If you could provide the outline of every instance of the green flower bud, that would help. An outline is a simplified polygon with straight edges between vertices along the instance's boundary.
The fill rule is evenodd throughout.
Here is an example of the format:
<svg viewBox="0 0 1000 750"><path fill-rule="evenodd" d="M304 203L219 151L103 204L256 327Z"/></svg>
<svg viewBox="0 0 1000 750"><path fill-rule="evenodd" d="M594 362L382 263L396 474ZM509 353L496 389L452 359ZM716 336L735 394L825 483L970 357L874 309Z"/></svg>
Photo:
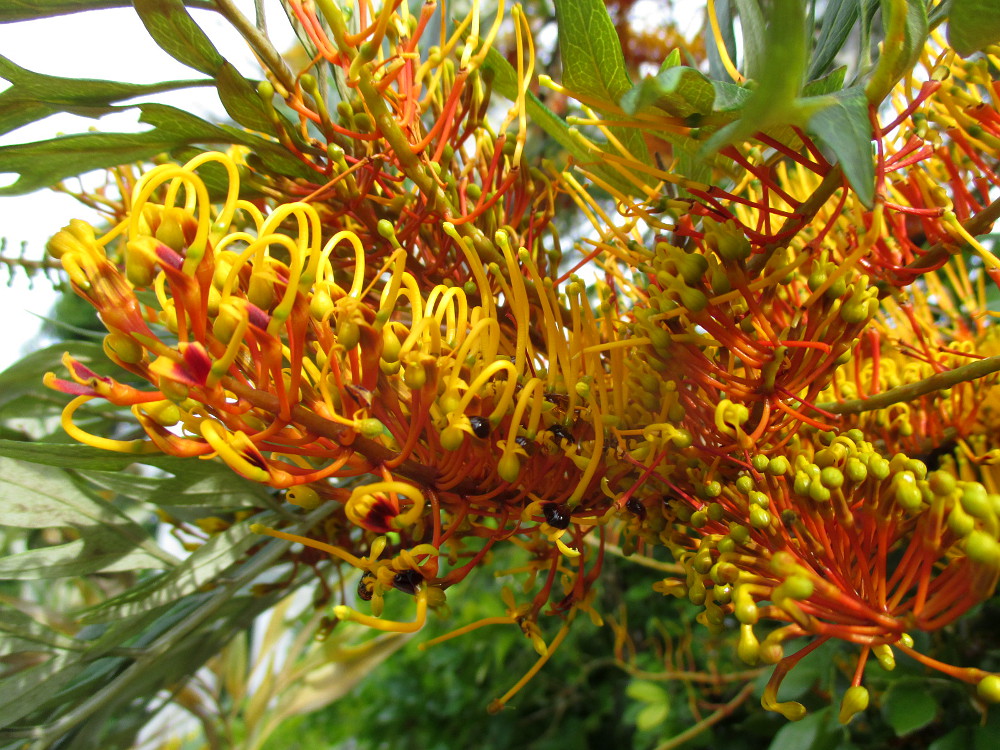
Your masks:
<svg viewBox="0 0 1000 750"><path fill-rule="evenodd" d="M888 671L893 671L896 665L893 650L887 643L872 647L872 651L883 670Z"/></svg>
<svg viewBox="0 0 1000 750"><path fill-rule="evenodd" d="M961 503L964 510L972 517L983 520L989 518L993 513L992 505L989 500L987 491L983 485L977 482L969 482L964 486L961 498Z"/></svg>
<svg viewBox="0 0 1000 750"><path fill-rule="evenodd" d="M840 470L832 466L828 466L821 471L820 480L821 484L828 489L836 489L842 486L844 481L844 475Z"/></svg>
<svg viewBox="0 0 1000 750"><path fill-rule="evenodd" d="M791 467L786 457L782 456L778 456L769 460L767 467L765 471L770 475L775 476L784 476L790 471Z"/></svg>
<svg viewBox="0 0 1000 750"><path fill-rule="evenodd" d="M909 471L903 471L896 475L893 483L895 487L895 498L897 503L905 510L912 512L917 510L921 507L923 499L922 494L917 486L913 473Z"/></svg>
<svg viewBox="0 0 1000 750"><path fill-rule="evenodd" d="M984 701L988 703L1000 703L1000 676L992 674L981 679L977 685L977 695Z"/></svg>
<svg viewBox="0 0 1000 750"><path fill-rule="evenodd" d="M105 351L111 354L125 364L137 364L143 361L145 351L143 347L128 336L120 333L111 333L105 337L103 342Z"/></svg>
<svg viewBox="0 0 1000 750"><path fill-rule="evenodd" d="M513 483L517 481L520 473L520 461L517 455L513 453L509 453L502 456L497 465L497 471L500 478L509 483Z"/></svg>
<svg viewBox="0 0 1000 750"><path fill-rule="evenodd" d="M961 506L957 504L952 507L947 520L948 529L957 536L963 538L969 535L975 528L975 520L963 510Z"/></svg>
<svg viewBox="0 0 1000 750"><path fill-rule="evenodd" d="M316 490L307 485L298 485L287 490L285 494L285 500L290 503L308 510L312 510L322 504L322 498Z"/></svg>
<svg viewBox="0 0 1000 750"><path fill-rule="evenodd" d="M840 723L845 725L848 724L855 715L866 710L869 704L869 692L864 686L852 686L845 693L842 700L838 718Z"/></svg>
<svg viewBox="0 0 1000 750"><path fill-rule="evenodd" d="M845 473L848 480L852 483L859 484L867 478L868 470L865 464L854 455L848 458L845 468Z"/></svg>
<svg viewBox="0 0 1000 750"><path fill-rule="evenodd" d="M463 444L465 437L465 432L455 425L449 425L442 430L440 434L440 441L443 448L450 451L458 450Z"/></svg>
<svg viewBox="0 0 1000 750"><path fill-rule="evenodd" d="M970 532L965 540L965 549L967 557L974 562L996 568L1000 562L1000 544L991 536L985 532L977 529Z"/></svg>
<svg viewBox="0 0 1000 750"><path fill-rule="evenodd" d="M760 655L760 644L753 631L753 626L750 624L742 624L740 627L740 635L737 647L737 654L741 660L750 666L756 666L759 661Z"/></svg>
<svg viewBox="0 0 1000 750"><path fill-rule="evenodd" d="M933 493L939 496L945 496L951 494L955 489L957 485L956 478L950 473L946 471L935 471L930 476L928 482Z"/></svg>
<svg viewBox="0 0 1000 750"><path fill-rule="evenodd" d="M765 529L770 525L771 519L771 515L765 510L759 506L755 505L750 507L749 518L750 524L756 529Z"/></svg>

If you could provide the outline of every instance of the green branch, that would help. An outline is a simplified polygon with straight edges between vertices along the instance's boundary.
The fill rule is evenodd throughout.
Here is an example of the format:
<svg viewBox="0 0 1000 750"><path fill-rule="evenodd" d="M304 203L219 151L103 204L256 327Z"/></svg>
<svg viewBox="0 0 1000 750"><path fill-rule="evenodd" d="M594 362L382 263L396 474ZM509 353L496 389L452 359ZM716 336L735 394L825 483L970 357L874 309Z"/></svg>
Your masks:
<svg viewBox="0 0 1000 750"><path fill-rule="evenodd" d="M908 402L934 392L950 388L960 383L979 379L1000 371L1000 354L979 360L966 365L933 375L923 380L895 387L866 399L854 399L842 402L834 402L816 405L818 409L835 414L856 414L885 408L898 403Z"/></svg>

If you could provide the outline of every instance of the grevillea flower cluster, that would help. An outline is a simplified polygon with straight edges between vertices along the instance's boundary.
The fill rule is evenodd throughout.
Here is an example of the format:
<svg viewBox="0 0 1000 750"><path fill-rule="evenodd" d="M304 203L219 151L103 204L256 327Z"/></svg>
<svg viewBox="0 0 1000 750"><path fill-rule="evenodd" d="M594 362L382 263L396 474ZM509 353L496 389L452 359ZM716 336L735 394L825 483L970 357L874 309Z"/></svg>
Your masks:
<svg viewBox="0 0 1000 750"><path fill-rule="evenodd" d="M74 222L50 241L77 292L97 309L108 330L104 350L133 380L107 378L66 357L69 380L50 373L47 384L71 396L63 426L77 440L108 450L222 460L240 476L282 490L285 502L308 509L331 503L335 510L305 537L257 524L256 533L302 541L309 565L325 560L357 569L356 597L331 592L333 617L400 632L412 632L498 544L520 548L524 589L505 594L506 615L463 625L452 636L491 624L514 624L532 643L544 665L581 609L600 624L594 604L605 554L613 547L641 553L664 547L684 571L655 588L704 606L701 621L711 629L739 628L738 655L750 664L777 664L762 703L796 720L803 706L776 699L782 678L802 657L832 638L858 645L858 655L840 711L843 722L868 704L862 680L870 656L890 670L897 651L974 686L983 700L1000 701L1000 677L973 667L945 665L915 650L912 632L939 630L994 593L1000 571L1000 476L997 472L1000 350L985 292L1000 281L1000 262L975 239L995 217L1000 128L996 55L964 63L936 36L912 74L884 93L877 75L867 91L875 148L875 195L865 200L809 130L773 124L727 141L688 111L589 103L587 94L546 82L585 105L566 138L591 158L572 170L528 161L530 92L535 55L528 23L519 7L511 11L516 63L498 67L492 46L505 16L482 28L478 5L450 36L426 39L434 3L411 16L405 3L360 4L353 35L339 4L322 0L288 3L317 54L289 87L264 83L258 92L284 146L314 177L274 178L244 147L153 167L137 178L122 169L123 201L109 230ZM630 150L622 132L674 143L675 158L707 141L717 149L701 182ZM73 416L93 398L130 409L145 437L122 440L85 433ZM561 207L572 206L591 224L566 258L554 218ZM385 597L405 595L416 602L412 621L382 618ZM345 96L330 109L317 72L337 77ZM513 103L506 115L489 112L492 90L505 91ZM787 655L783 645L801 637L807 645ZM526 680L491 705L499 710Z"/></svg>

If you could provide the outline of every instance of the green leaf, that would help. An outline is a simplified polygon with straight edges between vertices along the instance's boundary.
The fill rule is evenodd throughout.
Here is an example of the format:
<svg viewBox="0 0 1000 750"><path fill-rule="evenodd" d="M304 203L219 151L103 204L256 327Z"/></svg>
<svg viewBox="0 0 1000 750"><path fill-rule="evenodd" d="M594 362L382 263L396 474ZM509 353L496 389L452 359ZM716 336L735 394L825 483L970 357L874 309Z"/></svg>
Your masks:
<svg viewBox="0 0 1000 750"><path fill-rule="evenodd" d="M884 700L882 707L882 715L898 736L902 736L922 728L934 721L938 708L937 702L928 691L924 683L907 679L893 684Z"/></svg>
<svg viewBox="0 0 1000 750"><path fill-rule="evenodd" d="M113 452L76 443L39 443L0 439L0 456L25 461L69 469L87 469L111 472L119 472L138 461L156 463L160 457Z"/></svg>
<svg viewBox="0 0 1000 750"><path fill-rule="evenodd" d="M0 727L5 727L37 709L42 702L84 670L85 664L77 654L63 653L55 656L42 663L0 678Z"/></svg>
<svg viewBox="0 0 1000 750"><path fill-rule="evenodd" d="M118 536L122 543L131 548L140 547L168 565L178 561L157 547L145 530L126 515L109 503L90 497L84 490L73 483L65 472L39 468L33 465L5 458L0 459L0 524L25 528L76 527L83 533L89 528L99 527Z"/></svg>
<svg viewBox="0 0 1000 750"><path fill-rule="evenodd" d="M208 508L248 508L272 503L267 487L247 480L237 475L226 465L216 461L206 461L187 459L174 460L168 464L176 476L164 477L153 477L105 471L86 472L86 478L98 486L138 500L160 505L201 507ZM158 465L162 466L167 462L161 461Z"/></svg>
<svg viewBox="0 0 1000 750"><path fill-rule="evenodd" d="M24 194L56 183L67 177L79 175L89 171L146 160L180 146L194 143L211 144L242 144L276 149L280 147L237 129L216 126L176 108L156 103L136 104L142 113L139 121L156 126L153 130L141 133L89 133L63 136L43 141L0 147L0 173L9 172L21 175L14 184L0 189L0 196ZM278 159L272 163L286 165L294 160L286 156L284 160ZM298 164L298 169L305 170L305 165Z"/></svg>
<svg viewBox="0 0 1000 750"><path fill-rule="evenodd" d="M74 443L39 443L0 439L0 456L67 469L84 470L83 476L95 486L138 500L155 504L220 508L254 507L272 502L269 489L263 485L241 478L221 462L182 458L158 454L139 454L119 453ZM143 476L124 471L135 463L142 463L173 474L173 476Z"/></svg>
<svg viewBox="0 0 1000 750"><path fill-rule="evenodd" d="M963 58L983 50L988 46L1000 42L1000 8L994 0L952 0L951 9L948 19L947 34L948 42Z"/></svg>
<svg viewBox="0 0 1000 750"><path fill-rule="evenodd" d="M842 168L846 177L863 205L870 208L873 204L875 175L871 143L873 134L868 112L868 100L861 86L855 86L829 96L829 103L810 117L806 128L819 138L820 142L831 151Z"/></svg>
<svg viewBox="0 0 1000 750"><path fill-rule="evenodd" d="M665 111L672 116L686 118L693 115L700 116L711 114L715 100L715 89L711 81L698 70L684 66L673 66L659 72L656 76L647 76L638 84L623 95L620 104L623 110L630 115L655 106Z"/></svg>
<svg viewBox="0 0 1000 750"><path fill-rule="evenodd" d="M767 19L765 44L767 52L764 58L757 87L753 90L742 110L740 118L714 133L702 146L701 153L706 157L731 143L745 140L757 132L790 125L799 125L805 114L799 104L806 63L806 33L803 0L776 0L772 3Z"/></svg>
<svg viewBox="0 0 1000 750"><path fill-rule="evenodd" d="M179 144L178 139L167 137L153 130L152 132L134 134L114 133L90 133L62 136L50 140L0 147L0 173L15 173L20 176L14 184L0 188L0 196L21 195L50 186L68 177L79 175L93 170L146 160Z"/></svg>
<svg viewBox="0 0 1000 750"><path fill-rule="evenodd" d="M654 703L646 706L639 712L636 718L636 726L640 731L644 731L652 729L665 721L669 713L669 705L666 703Z"/></svg>
<svg viewBox="0 0 1000 750"><path fill-rule="evenodd" d="M626 69L621 45L605 4L597 0L557 0L555 4L559 45L563 68L563 83L571 92L614 106L632 85ZM635 128L612 127L611 131L629 153L641 162L647 163L651 160L644 139Z"/></svg>
<svg viewBox="0 0 1000 750"><path fill-rule="evenodd" d="M0 612L0 656L20 651L37 650L41 647L69 650L79 650L83 648L83 644L70 636L60 633L41 623L22 611L12 606L4 606Z"/></svg>
<svg viewBox="0 0 1000 750"><path fill-rule="evenodd" d="M739 16L743 42L743 73L746 78L758 80L764 73L766 62L769 52L765 20L759 3L755 0L734 0Z"/></svg>
<svg viewBox="0 0 1000 750"><path fill-rule="evenodd" d="M35 19L91 10L125 7L132 6L131 0L5 0L0 6L0 23L5 23Z"/></svg>
<svg viewBox="0 0 1000 750"><path fill-rule="evenodd" d="M87 117L96 117L118 110L111 103L136 97L195 86L212 84L209 80L172 81L155 84L136 84L102 80L65 78L35 73L21 67L0 55L0 77L13 84L0 94L0 135L58 112L65 112Z"/></svg>
<svg viewBox="0 0 1000 750"><path fill-rule="evenodd" d="M841 66L831 71L824 76L812 81L804 86L802 93L804 97L817 96L829 94L835 94L843 90L847 70L846 66Z"/></svg>
<svg viewBox="0 0 1000 750"><path fill-rule="evenodd" d="M555 5L559 45L563 68L563 84L572 91L614 105L631 86L619 40L605 3L595 0L556 0Z"/></svg>
<svg viewBox="0 0 1000 750"><path fill-rule="evenodd" d="M929 745L927 750L968 750L972 745L972 727L968 726L959 726L952 730Z"/></svg>
<svg viewBox="0 0 1000 750"><path fill-rule="evenodd" d="M129 540L109 529L101 527L93 527L82 531L82 538L67 543L36 549L0 558L0 580L27 580L48 579L69 576L87 575L98 572L118 572L152 568L159 569L166 567L163 560L135 547Z"/></svg>
<svg viewBox="0 0 1000 750"><path fill-rule="evenodd" d="M859 16L859 0L830 0L825 9L818 39L812 53L806 77L808 81L812 81L825 73L843 47Z"/></svg>
<svg viewBox="0 0 1000 750"><path fill-rule="evenodd" d="M635 700L647 703L667 703L669 700L668 694L662 686L656 683L646 680L632 680L626 688L626 694L631 698Z"/></svg>
<svg viewBox="0 0 1000 750"><path fill-rule="evenodd" d="M236 524L224 532L214 535L182 562L171 570L127 591L123 594L91 609L81 619L86 623L107 622L129 617L163 607L199 590L202 586L209 583L239 560L250 547L261 542L262 537L249 531L250 520ZM269 516L262 516L254 520L265 522Z"/></svg>
<svg viewBox="0 0 1000 750"><path fill-rule="evenodd" d="M829 706L818 711L812 712L799 721L786 723L775 735L767 750L810 750L832 732L831 710Z"/></svg>
<svg viewBox="0 0 1000 750"><path fill-rule="evenodd" d="M228 62L224 62L216 74L216 83L222 104L234 121L248 129L274 134L275 129L254 86L246 79Z"/></svg>
<svg viewBox="0 0 1000 750"><path fill-rule="evenodd" d="M147 30L159 46L177 60L201 72L214 76L225 62L213 44L189 14L182 0L134 0L133 4Z"/></svg>

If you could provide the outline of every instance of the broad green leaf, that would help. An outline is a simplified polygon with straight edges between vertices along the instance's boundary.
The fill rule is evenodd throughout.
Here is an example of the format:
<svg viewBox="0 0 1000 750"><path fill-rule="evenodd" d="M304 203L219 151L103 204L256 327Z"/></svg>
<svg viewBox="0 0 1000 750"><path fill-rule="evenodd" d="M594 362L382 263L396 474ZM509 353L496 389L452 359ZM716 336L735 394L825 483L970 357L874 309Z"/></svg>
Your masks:
<svg viewBox="0 0 1000 750"><path fill-rule="evenodd" d="M246 79L228 62L224 62L216 74L216 83L221 101L227 112L238 124L253 130L274 134L274 126L265 111L264 106L253 85Z"/></svg>
<svg viewBox="0 0 1000 750"><path fill-rule="evenodd" d="M764 73L767 57L770 53L767 39L765 18L758 0L734 0L739 15L743 44L743 60L742 71L745 77L756 80L760 78Z"/></svg>
<svg viewBox="0 0 1000 750"><path fill-rule="evenodd" d="M155 131L143 133L90 133L62 136L48 140L0 147L0 173L16 173L20 177L12 184L0 189L0 196L20 195L53 185L68 177L75 176L94 170L147 160L180 144L180 139Z"/></svg>
<svg viewBox="0 0 1000 750"><path fill-rule="evenodd" d="M651 730L665 721L669 713L669 704L665 703L652 703L645 706L638 714L636 718L636 727L641 731Z"/></svg>
<svg viewBox="0 0 1000 750"><path fill-rule="evenodd" d="M212 84L207 80L170 81L156 84L136 84L102 80L65 78L35 73L21 67L0 55L0 77L13 84L0 94L0 134L4 134L24 125L58 112L65 112L88 117L97 117L117 110L112 103L135 97L195 86Z"/></svg>
<svg viewBox="0 0 1000 750"><path fill-rule="evenodd" d="M614 105L632 85L626 70L624 57L616 31L605 4L597 0L556 0L555 6L558 29L558 39L563 68L563 83L571 91Z"/></svg>
<svg viewBox="0 0 1000 750"><path fill-rule="evenodd" d="M995 0L952 0L950 13L948 17L947 35L949 44L963 57L967 57L993 44L1000 42L1000 7Z"/></svg>
<svg viewBox="0 0 1000 750"><path fill-rule="evenodd" d="M41 623L22 611L12 606L3 606L0 610L0 655L25 650L37 650L41 647L61 649L79 650L84 646L81 642L71 637L56 631Z"/></svg>
<svg viewBox="0 0 1000 750"><path fill-rule="evenodd" d="M833 726L831 709L829 706L820 710L811 712L798 722L789 722L780 728L767 750L810 750L821 743L825 736L830 734L835 730ZM822 743L824 747L829 745Z"/></svg>
<svg viewBox="0 0 1000 750"><path fill-rule="evenodd" d="M657 73L661 73L671 68L681 65L681 55L679 49L675 48L671 52L663 61Z"/></svg>
<svg viewBox="0 0 1000 750"><path fill-rule="evenodd" d="M898 736L906 735L928 725L934 721L938 708L937 702L928 691L926 685L917 681L907 680L894 683L882 703L882 715Z"/></svg>
<svg viewBox="0 0 1000 750"><path fill-rule="evenodd" d="M243 479L221 462L192 459L174 460L178 463L169 462L175 476L165 477L150 477L118 472L100 471L86 472L85 477L97 486L138 500L160 505L214 508L247 508L263 505L271 502L266 486Z"/></svg>
<svg viewBox="0 0 1000 750"><path fill-rule="evenodd" d="M844 45L859 17L859 0L829 0L825 9L818 39L811 56L806 78L811 81L825 74Z"/></svg>
<svg viewBox="0 0 1000 750"><path fill-rule="evenodd" d="M144 529L111 504L93 498L73 482L65 472L47 469L5 458L0 458L0 524L25 528L41 528L73 526L83 530L89 527L99 527L118 536L128 547L140 547L167 564L177 563L176 559L158 548Z"/></svg>
<svg viewBox="0 0 1000 750"><path fill-rule="evenodd" d="M610 107L615 106L632 85L626 69L621 45L605 4L599 0L557 0L555 4L560 54L563 67L563 84L573 93L604 103ZM649 162L649 155L642 137L634 128L611 128L613 132L629 153L642 162ZM599 104L594 108L602 110Z"/></svg>
<svg viewBox="0 0 1000 750"><path fill-rule="evenodd" d="M159 454L134 454L113 452L75 443L40 443L0 439L0 456L68 469L84 470L84 478L95 486L138 500L155 504L220 508L253 507L271 502L269 488L242 478L221 462L177 457ZM123 471L135 463L142 463L172 474L174 476L143 476Z"/></svg>
<svg viewBox="0 0 1000 750"><path fill-rule="evenodd" d="M928 746L928 750L968 750L972 747L973 733L972 727L966 725L957 727L933 742Z"/></svg>
<svg viewBox="0 0 1000 750"><path fill-rule="evenodd" d="M87 469L105 472L119 472L138 461L155 464L164 457L153 455L141 455L108 451L77 443L42 443L0 439L0 455L9 458L68 469Z"/></svg>
<svg viewBox="0 0 1000 750"><path fill-rule="evenodd" d="M79 175L89 171L150 159L157 155L191 143L212 144L242 144L259 149L259 156L270 166L279 168L279 173L302 176L307 168L289 156L280 147L254 135L234 128L216 126L176 108L156 103L137 104L142 113L140 121L154 126L153 130L142 133L91 133L63 136L44 141L0 147L0 173L9 172L21 175L14 184L0 189L0 196L24 194L54 184L67 177Z"/></svg>
<svg viewBox="0 0 1000 750"><path fill-rule="evenodd" d="M635 700L647 703L667 703L669 699L668 694L662 686L654 682L646 680L632 680L626 688L626 694L631 698Z"/></svg>
<svg viewBox="0 0 1000 750"><path fill-rule="evenodd" d="M838 93L843 90L847 70L846 66L841 66L831 71L827 74L815 80L811 81L803 87L803 97L815 96Z"/></svg>
<svg viewBox="0 0 1000 750"><path fill-rule="evenodd" d="M779 127L800 124L806 114L799 105L799 95L803 85L806 63L806 33L803 0L776 0L772 4L766 20L766 54L760 73L760 80L743 107L740 118L714 133L702 146L702 155L708 156L729 144L749 139L753 133Z"/></svg>
<svg viewBox="0 0 1000 750"><path fill-rule="evenodd" d="M250 547L261 542L262 537L249 531L250 521L239 523L222 533L214 535L204 544L173 569L89 610L82 618L83 622L107 622L151 611L168 605L198 590L204 585L216 579L218 575L229 568L241 558Z"/></svg>
<svg viewBox="0 0 1000 750"><path fill-rule="evenodd" d="M63 544L40 548L0 558L0 580L31 580L57 578L67 576L87 575L98 572L106 573L166 567L163 561L136 547L121 535L101 527L92 527L82 532L82 538Z"/></svg>
<svg viewBox="0 0 1000 750"><path fill-rule="evenodd" d="M829 103L810 117L807 127L835 156L851 186L863 204L869 208L874 204L875 173L871 143L873 134L868 112L868 100L861 86L855 86L828 97Z"/></svg>
<svg viewBox="0 0 1000 750"><path fill-rule="evenodd" d="M84 670L86 662L76 653L62 653L52 657L45 662L0 678L0 727L7 726L35 710L48 698Z"/></svg>
<svg viewBox="0 0 1000 750"><path fill-rule="evenodd" d="M182 0L134 0L133 4L147 30L159 46L177 60L201 72L214 76L225 61L210 40L189 14Z"/></svg>
<svg viewBox="0 0 1000 750"><path fill-rule="evenodd" d="M715 99L715 90L711 81L698 70L684 66L673 66L659 72L656 76L647 76L638 84L623 95L620 103L623 110L630 115L654 106L664 110L672 116L686 118L693 115L698 116L708 115L712 112Z"/></svg>
<svg viewBox="0 0 1000 750"><path fill-rule="evenodd" d="M42 18L91 10L97 10L111 8L128 7L132 5L131 0L5 0L0 6L0 23L4 23Z"/></svg>

